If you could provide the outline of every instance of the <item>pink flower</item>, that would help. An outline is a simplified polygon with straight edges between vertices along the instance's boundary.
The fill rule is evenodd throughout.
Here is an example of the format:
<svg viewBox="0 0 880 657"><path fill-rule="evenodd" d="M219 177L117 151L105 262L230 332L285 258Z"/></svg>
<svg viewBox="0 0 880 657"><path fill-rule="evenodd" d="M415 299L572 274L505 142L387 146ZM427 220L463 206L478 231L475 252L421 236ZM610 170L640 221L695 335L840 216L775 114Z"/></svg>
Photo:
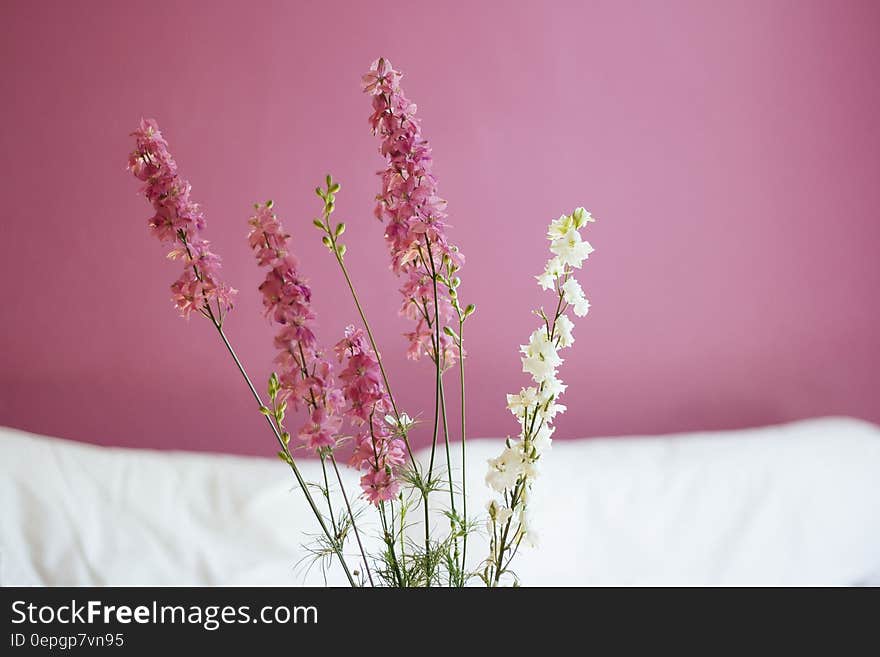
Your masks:
<svg viewBox="0 0 880 657"><path fill-rule="evenodd" d="M309 414L308 419L296 434L299 439L307 448L315 450L335 447L343 419L340 414L345 402L342 392L336 385L332 364L324 358L313 329L315 315L311 308L311 290L306 279L299 273L298 262L289 249L289 237L272 209L272 202L256 205L256 213L248 221L250 228L248 242L255 255L259 265L268 268L265 280L259 287L267 316L280 327L273 341L279 352L275 360L280 370L281 395L296 409L304 406Z"/></svg>
<svg viewBox="0 0 880 657"><path fill-rule="evenodd" d="M454 316L447 288L438 284L436 309L434 303L433 274L456 269L463 264L464 258L457 248L448 242L445 231L446 203L437 193L437 181L431 172L432 158L430 145L421 135L419 121L416 116L417 107L406 98L400 86L401 75L383 58L379 58L363 78L363 90L373 96L370 124L373 132L381 138L380 152L386 159L386 169L380 173L382 183L375 214L385 225L385 237L391 256L391 269L406 279L400 291L404 299L401 314L417 322L416 330L405 334L409 341L408 356L416 360L425 354L435 360L436 322L446 326ZM455 354L449 338L440 331L440 364L445 368L454 362Z"/></svg>
<svg viewBox="0 0 880 657"><path fill-rule="evenodd" d="M236 290L223 283L219 277L220 257L210 251L208 242L200 236L206 225L204 217L198 205L190 200L190 184L178 175L177 166L155 121L148 119L141 119L138 129L132 133L136 140L135 150L129 155L128 168L137 178L145 183L141 191L152 205L154 212L148 223L150 229L161 242L173 245L168 257L184 260L184 271L171 287L173 301L183 316L187 318L195 310L217 322L222 321L222 313L230 311Z"/></svg>
<svg viewBox="0 0 880 657"><path fill-rule="evenodd" d="M298 436L308 448L316 450L322 447L333 447L336 443L335 437L342 425L342 418L329 413L326 406L320 405L314 407L308 420L299 431Z"/></svg>
<svg viewBox="0 0 880 657"><path fill-rule="evenodd" d="M394 477L394 469L405 461L404 442L391 434L383 417L393 409L382 382L381 374L375 354L371 350L362 330L348 326L344 338L333 348L340 362L344 362L346 366L339 376L342 386L342 393L347 404L346 416L356 432L354 450L350 461L353 467L367 472L361 479L361 485L367 498L376 505L380 501L393 498L399 490L399 484Z"/></svg>
<svg viewBox="0 0 880 657"><path fill-rule="evenodd" d="M394 87L399 80L400 74L393 69L387 60L381 58L373 62L371 69L367 74L362 77L364 90L369 93L376 95Z"/></svg>
<svg viewBox="0 0 880 657"><path fill-rule="evenodd" d="M400 482L394 479L388 468L369 471L361 477L360 483L367 499L372 503L378 506L380 502L394 499L398 493L400 488Z"/></svg>

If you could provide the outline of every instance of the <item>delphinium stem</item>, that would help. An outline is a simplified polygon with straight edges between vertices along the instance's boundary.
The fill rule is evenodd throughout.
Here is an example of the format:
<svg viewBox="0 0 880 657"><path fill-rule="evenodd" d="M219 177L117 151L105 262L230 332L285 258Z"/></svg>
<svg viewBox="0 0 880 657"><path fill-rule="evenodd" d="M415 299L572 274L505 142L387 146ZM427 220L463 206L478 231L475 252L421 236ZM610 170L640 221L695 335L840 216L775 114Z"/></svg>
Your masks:
<svg viewBox="0 0 880 657"><path fill-rule="evenodd" d="M385 543L389 550L395 576L397 577L398 585L402 588L405 586L404 579L397 562L394 550L394 539L393 532L389 532L387 520L385 512L385 504L382 500L380 503L380 516L382 523ZM393 518L393 509L392 516Z"/></svg>
<svg viewBox="0 0 880 657"><path fill-rule="evenodd" d="M333 528L334 534L338 536L339 532L335 519L330 495L329 483L327 473L325 455L321 452L320 457L322 470L324 481L324 493L328 508L331 525Z"/></svg>
<svg viewBox="0 0 880 657"><path fill-rule="evenodd" d="M462 493L462 520L464 524L461 566L461 585L465 584L467 576L466 571L467 540L468 536L466 473L466 417L465 394L464 358L463 347L463 319L460 314L459 319L458 348L460 384L461 440L461 471Z"/></svg>
<svg viewBox="0 0 880 657"><path fill-rule="evenodd" d="M370 582L371 586L375 586L364 547L363 546L358 528L356 523L355 516L350 505L334 454L330 450L330 457L332 465L337 477L342 495L352 523L352 527L362 556L366 573Z"/></svg>

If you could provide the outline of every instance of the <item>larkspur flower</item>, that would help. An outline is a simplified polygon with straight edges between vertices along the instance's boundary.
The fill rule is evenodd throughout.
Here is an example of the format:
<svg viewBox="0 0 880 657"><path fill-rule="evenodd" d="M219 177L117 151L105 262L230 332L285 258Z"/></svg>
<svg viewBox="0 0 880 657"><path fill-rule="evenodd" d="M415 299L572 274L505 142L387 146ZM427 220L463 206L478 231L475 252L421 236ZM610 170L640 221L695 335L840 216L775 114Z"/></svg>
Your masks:
<svg viewBox="0 0 880 657"><path fill-rule="evenodd" d="M391 256L391 269L405 280L400 290L404 300L400 313L416 323L414 330L406 333L409 344L407 356L415 360L424 355L437 359L444 368L451 366L456 356L450 338L440 330L454 317L454 306L447 286L438 285L436 308L434 301L434 274L451 276L462 266L464 258L457 248L449 243L446 234L446 202L438 196L436 179L431 171L432 160L431 147L422 136L415 105L407 99L400 86L401 74L383 57L373 63L370 70L363 78L364 91L373 96L373 112L370 118L371 130L381 138L380 152L386 159L386 169L380 173L382 183L375 214L385 225L385 237ZM440 354L434 354L439 332Z"/></svg>
<svg viewBox="0 0 880 657"><path fill-rule="evenodd" d="M520 433L516 439L508 438L501 455L488 461L487 484L493 491L502 495L505 502L493 501L489 504L491 541L489 563L496 583L505 570L505 556L518 544L533 545L537 543L537 535L530 524L528 514L528 499L532 485L538 473L537 464L543 453L551 448L555 417L567 409L557 402L567 387L559 380L557 370L563 361L558 352L573 345L573 323L566 313L570 307L577 316L584 316L590 308L579 282L572 275L594 249L580 237L580 230L594 219L585 209L578 208L569 215L564 215L551 222L547 234L552 255L541 274L536 277L539 286L546 290L554 290L557 296L557 313L551 317L538 313L544 321L530 336L528 343L520 347L523 372L531 375L534 385L522 388L518 393L507 395L507 407L520 423Z"/></svg>
<svg viewBox="0 0 880 657"><path fill-rule="evenodd" d="M348 326L343 337L334 348L337 358L345 367L339 376L342 386L342 393L347 404L346 416L355 432L354 441L355 445L351 461L352 466L363 472L360 483L366 498L374 504L393 499L400 491L400 483L396 476L396 469L405 461L405 444L395 433L388 417L399 426L409 422L409 417L401 416L399 424L389 413L392 409L390 399L383 385L378 362L363 331L352 326Z"/></svg>
<svg viewBox="0 0 880 657"><path fill-rule="evenodd" d="M315 315L311 308L311 290L306 279L299 272L297 259L289 252L289 237L273 210L271 202L255 205L256 212L248 221L250 227L248 242L256 257L258 264L268 269L265 279L259 287L267 316L280 327L273 342L279 351L276 360L280 369L279 379L282 399L289 402L295 409L305 407L309 416L296 434L303 445L312 450L335 447L342 423L343 395L336 383L332 365L323 355L313 329Z"/></svg>
<svg viewBox="0 0 880 657"><path fill-rule="evenodd" d="M168 145L153 119L141 119L138 129L131 134L135 139L135 148L129 156L128 169L144 184L141 191L153 207L154 213L148 223L151 232L163 243L172 245L168 258L183 260L184 269L179 278L171 285L172 299L182 316L188 318L194 310L219 323L224 313L230 311L236 290L223 283L219 277L220 257L210 251L209 244L202 236L206 223L199 205L190 199L191 184L179 176L176 163L168 150Z"/></svg>
<svg viewBox="0 0 880 657"><path fill-rule="evenodd" d="M588 313L590 306L578 281L573 278L569 278L566 282L561 285L561 288L565 302L571 305L575 314L580 317L584 316Z"/></svg>

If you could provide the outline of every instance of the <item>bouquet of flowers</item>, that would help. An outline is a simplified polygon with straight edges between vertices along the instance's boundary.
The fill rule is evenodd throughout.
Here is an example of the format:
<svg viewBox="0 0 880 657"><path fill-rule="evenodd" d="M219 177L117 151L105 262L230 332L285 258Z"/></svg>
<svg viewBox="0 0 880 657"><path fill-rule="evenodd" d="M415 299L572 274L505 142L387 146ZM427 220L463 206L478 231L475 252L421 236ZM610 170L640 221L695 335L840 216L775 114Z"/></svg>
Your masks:
<svg viewBox="0 0 880 657"><path fill-rule="evenodd" d="M220 278L220 260L204 237L206 221L168 149L168 144L154 120L141 120L128 164L153 208L149 229L184 267L171 288L173 301L182 316L203 315L214 328L248 387L277 444L278 456L290 469L316 521L320 532L308 551L327 568L335 562L352 586L413 587L518 584L510 564L521 546L535 545L535 533L529 518L529 499L540 459L551 446L554 417L566 409L558 402L566 387L556 375L562 362L559 352L573 344L571 312L585 317L590 306L574 273L593 250L580 233L594 218L581 207L551 222L547 234L551 255L537 283L552 294L554 311L535 310L539 324L521 349L522 371L531 376L531 385L507 396L507 406L520 424L519 435L507 438L502 452L489 462L485 482L495 494L482 520L468 515L466 481L465 326L476 305L460 301L462 253L447 236L446 202L439 196L430 147L422 135L416 108L401 89L401 73L380 57L363 78L363 88L373 103L369 121L385 162L374 215L383 225L392 271L402 280L400 313L413 322L406 336L408 358L428 360L433 366L434 398L429 462L419 463L409 439L417 424L397 403L375 338L346 262L345 224L332 219L341 185L329 175L315 191L321 203L320 216L312 221L349 290L359 322L349 326L339 340L319 340L310 287L291 248L291 239L270 202L256 204L249 222L248 244L266 277L259 288L267 316L275 326L276 372L271 373L264 398L251 380L222 327L237 292ZM457 371L461 398L461 422L447 423L445 374ZM323 481L305 481L297 461L304 450L320 459ZM468 538L475 530L488 532L488 555L476 559L468 554ZM359 471L360 491L347 490L341 470L344 464ZM376 511L375 536L367 536L363 524L364 506ZM452 471L454 432L460 432L460 472ZM297 427L288 422L289 408L305 420ZM432 514L442 513L448 523L432 523Z"/></svg>

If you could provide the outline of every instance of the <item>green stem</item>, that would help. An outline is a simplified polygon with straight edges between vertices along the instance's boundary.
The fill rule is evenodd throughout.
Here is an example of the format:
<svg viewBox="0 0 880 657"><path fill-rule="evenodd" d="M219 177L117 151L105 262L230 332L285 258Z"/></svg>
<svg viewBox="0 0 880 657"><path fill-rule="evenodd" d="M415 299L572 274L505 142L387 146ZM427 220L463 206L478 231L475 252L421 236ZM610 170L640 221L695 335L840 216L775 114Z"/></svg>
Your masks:
<svg viewBox="0 0 880 657"><path fill-rule="evenodd" d="M449 436L445 404L445 395L443 382L441 377L440 384L440 401L442 416L447 468L447 477L449 489L451 509L453 516L457 518L452 472L451 455ZM457 565L460 557L458 539L456 534L457 530L453 521L453 528L454 558Z"/></svg>
<svg viewBox="0 0 880 657"><path fill-rule="evenodd" d="M466 462L466 422L465 389L464 359L463 350L463 320L460 316L459 323L459 337L458 348L460 381L461 441L461 471L463 516L462 520L464 524L461 568L462 572L462 585L464 585L466 577L466 562L468 530L467 523Z"/></svg>
<svg viewBox="0 0 880 657"><path fill-rule="evenodd" d="M339 536L339 530L335 521L330 495L329 483L327 473L324 453L322 452L320 455L323 476L325 484L324 489L324 494L327 504L332 527L335 535Z"/></svg>
<svg viewBox="0 0 880 657"><path fill-rule="evenodd" d="M380 501L380 516L383 527L383 537L390 553L393 569L398 581L399 587L404 588L404 580L398 564L394 549L394 537L392 533L389 533L387 520L385 512L385 505L384 501Z"/></svg>
<svg viewBox="0 0 880 657"><path fill-rule="evenodd" d="M430 486L432 477L438 433L441 401L443 393L442 384L441 346L439 316L439 303L436 271L429 239L426 233L425 238L428 260L430 264L430 273L432 280L434 311L434 333L432 337L434 352L434 359L436 375L435 402L432 443L428 472L428 482ZM425 495L424 503L425 511L425 529L426 557L429 550L429 520L428 495ZM446 444L447 462L449 457L448 440L448 434ZM451 486L451 472L450 475L450 493L452 493ZM429 582L431 574L429 569L428 574ZM445 418L445 405L443 412Z"/></svg>
<svg viewBox="0 0 880 657"><path fill-rule="evenodd" d="M354 515L345 490L335 457L331 450L330 455L331 463L336 474L342 495L352 523L352 527L359 547L364 564L365 570L369 579L371 586L375 586L369 566L368 560L361 539Z"/></svg>

